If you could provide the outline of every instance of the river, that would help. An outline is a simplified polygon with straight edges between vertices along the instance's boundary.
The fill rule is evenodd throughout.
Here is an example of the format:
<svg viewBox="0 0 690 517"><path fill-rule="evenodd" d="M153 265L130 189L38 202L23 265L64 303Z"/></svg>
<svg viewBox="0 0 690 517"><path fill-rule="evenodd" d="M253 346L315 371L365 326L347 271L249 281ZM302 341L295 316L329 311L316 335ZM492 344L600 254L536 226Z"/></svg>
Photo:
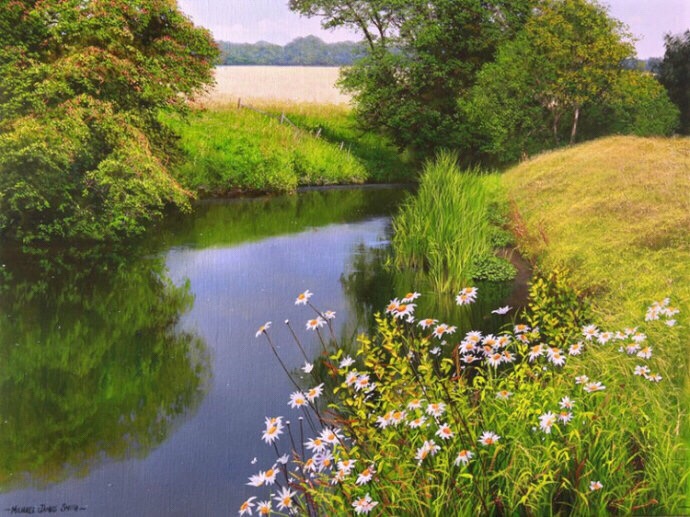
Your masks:
<svg viewBox="0 0 690 517"><path fill-rule="evenodd" d="M119 249L51 250L36 260L4 248L0 277L0 511L74 513L99 516L157 515L174 516L234 514L242 501L257 492L246 484L250 475L269 468L277 454L260 440L265 416L289 416L288 397L293 388L263 336L254 337L261 324L272 321L271 333L284 364L307 386L311 379L299 369L305 362L283 322L290 319L310 358L319 356L320 342L304 325L314 314L308 307L295 305L295 296L309 288L315 307L336 312L334 330L341 343L352 343L356 334L370 325L372 313L385 307L387 301L416 287L430 300L424 309L464 328L493 328L506 321L486 315L508 295L505 286L481 298L476 312L464 312L412 284L413 278L390 270L384 264L390 237L390 217L406 194L401 189L362 188L308 191L297 195L199 203L192 215L174 217L139 244Z"/></svg>

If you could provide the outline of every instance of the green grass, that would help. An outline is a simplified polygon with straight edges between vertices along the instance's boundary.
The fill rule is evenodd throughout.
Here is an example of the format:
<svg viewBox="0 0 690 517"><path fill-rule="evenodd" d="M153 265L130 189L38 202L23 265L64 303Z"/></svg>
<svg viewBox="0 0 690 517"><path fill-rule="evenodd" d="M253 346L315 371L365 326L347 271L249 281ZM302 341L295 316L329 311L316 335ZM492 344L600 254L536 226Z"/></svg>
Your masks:
<svg viewBox="0 0 690 517"><path fill-rule="evenodd" d="M394 182L416 180L418 165L406 152L400 152L386 137L359 129L351 110L345 106L302 103L286 103L278 104L274 103L260 108L279 116L284 113L297 125L315 134L320 131L320 138L346 150L365 166L368 174L368 181L379 182Z"/></svg>
<svg viewBox="0 0 690 517"><path fill-rule="evenodd" d="M381 137L356 132L349 111L339 107L321 106L318 110L296 105L260 106L261 111L279 114L275 117L250 110L227 106L193 111L187 119L168 117L163 121L181 136L180 144L184 153L184 160L176 166L174 172L178 181L186 188L204 195L220 195L236 192L287 192L304 185L356 184L366 182L401 180L408 180L410 168L404 165L398 153ZM280 124L279 113L284 113L305 130L296 130L287 123ZM309 132L312 125L323 127L320 138Z"/></svg>
<svg viewBox="0 0 690 517"><path fill-rule="evenodd" d="M496 193L498 189L499 176L495 174L481 174L477 171L461 171L457 164L457 157L451 153L440 153L436 160L426 165L416 197L410 199L393 222L395 234L393 239L394 263L397 268L410 268L425 272L437 292L449 292L460 289L469 283L479 270L488 277L502 267L514 276L514 269L496 257L492 263L486 260L478 264L477 260L492 257L492 238L494 234L492 223L492 213L498 211Z"/></svg>
<svg viewBox="0 0 690 517"><path fill-rule="evenodd" d="M633 324L651 302L668 297L681 311L677 317L678 325L664 334L650 333L650 339L655 341L653 365L664 377L662 385L644 384L629 388L629 397L620 401L621 428L642 429L647 439L645 481L663 505L683 492L683 477L688 471L687 439L689 395L687 390L690 310L690 139L611 137L539 156L508 171L503 177L503 183L513 204L513 218L521 249L546 270L561 266L568 267L575 285L590 294L598 324L608 327ZM600 353L586 367L604 373L625 385L631 384L629 367Z"/></svg>

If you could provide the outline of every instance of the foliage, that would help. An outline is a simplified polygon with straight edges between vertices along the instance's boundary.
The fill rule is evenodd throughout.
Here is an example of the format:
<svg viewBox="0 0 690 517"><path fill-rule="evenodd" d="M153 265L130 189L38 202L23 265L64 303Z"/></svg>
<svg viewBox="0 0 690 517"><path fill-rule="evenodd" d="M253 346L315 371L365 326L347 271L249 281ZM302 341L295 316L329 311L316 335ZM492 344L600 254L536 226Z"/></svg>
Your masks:
<svg viewBox="0 0 690 517"><path fill-rule="evenodd" d="M220 65L306 66L348 66L366 53L363 44L351 42L342 42L326 43L314 35L295 39L284 46L265 42L249 43L242 43L218 42L221 53Z"/></svg>
<svg viewBox="0 0 690 517"><path fill-rule="evenodd" d="M186 208L189 195L169 176L166 165L170 137L155 118L160 110L184 111L186 99L212 80L211 67L217 51L207 31L195 28L171 0L140 0L120 4L102 0L84 3L76 0L35 2L3 0L0 4L0 170L0 234L26 241L58 239L114 239L140 232L147 221L159 217L168 204Z"/></svg>
<svg viewBox="0 0 690 517"><path fill-rule="evenodd" d="M679 111L669 98L664 88L654 76L648 73L624 70L613 83L611 89L600 101L591 107L589 115L583 122L583 128L587 133L595 136L615 133L642 136L670 136L678 126L679 120Z"/></svg>
<svg viewBox="0 0 690 517"><path fill-rule="evenodd" d="M489 240L492 248L500 248L513 246L515 244L515 240L513 234L508 230L504 228L497 226L491 225L489 235Z"/></svg>
<svg viewBox="0 0 690 517"><path fill-rule="evenodd" d="M495 60L485 65L478 74L476 84L469 95L461 100L461 109L468 121L468 146L477 150L480 155L498 162L510 162L543 149L555 146L567 138L572 144L576 139L580 113L586 113L588 106L610 91L619 73L621 61L633 52L631 44L623 41L625 34L620 23L610 18L602 7L584 0L544 1L514 38L504 43L499 49Z"/></svg>
<svg viewBox="0 0 690 517"><path fill-rule="evenodd" d="M385 139L374 135L362 135L352 129L348 112L338 107L302 108L296 105L277 106L260 106L265 115L248 109L223 108L219 107L195 112L187 117L165 117L165 123L181 136L180 145L186 155L174 169L175 178L185 187L206 195L242 191L292 191L298 186L360 183L364 181L400 181L410 176L410 169ZM288 123L280 124L281 114L285 114L301 128L297 130ZM319 138L315 136L320 128Z"/></svg>
<svg viewBox="0 0 690 517"><path fill-rule="evenodd" d="M677 493L670 497L649 481L656 477L654 456L666 453L665 414L665 373L670 361L663 353L642 359L626 354L626 348L643 349L634 339L654 328L669 328L653 318L636 330L616 333L619 346L607 344L608 332L585 328L560 348L536 329L520 323L496 336L469 331L460 342L449 347L442 324L408 321L419 293L410 293L401 301L392 301L385 317L377 315L375 332L360 336L356 360L350 357L332 340L327 340L332 352L315 360L323 366L318 371L330 379L293 380L298 390L289 397L294 408L307 417L311 427L298 432L280 417L267 417L263 438L279 455L285 451L288 464L273 467L292 489L274 498L281 510L292 509L307 514L343 515L353 510L358 514L397 515L497 515L563 513L599 515L610 512L668 513L679 510L682 500ZM557 319L564 300L557 300L561 286L545 290L534 318L545 321ZM256 488L274 484L264 470L249 480ZM273 331L262 327L256 335L273 345ZM666 319L672 312L664 301L654 306ZM649 366L646 374L634 375L634 366L641 362ZM650 401L658 418L647 417ZM315 319L316 331L327 322ZM663 338L656 334L655 349ZM256 496L245 503L250 509ZM666 465L671 472L679 466Z"/></svg>
<svg viewBox="0 0 690 517"><path fill-rule="evenodd" d="M528 323L534 328L539 328L541 334L548 342L562 348L569 342L577 341L585 324L590 321L592 316L588 300L584 298L582 293L572 285L567 271L556 268L546 273L537 273L531 283L529 292Z"/></svg>
<svg viewBox="0 0 690 517"><path fill-rule="evenodd" d="M683 34L677 35L666 34L665 39L665 55L657 69L659 80L666 88L670 98L680 110L680 132L684 134L690 134L690 86L690 41L690 29Z"/></svg>
<svg viewBox="0 0 690 517"><path fill-rule="evenodd" d="M511 38L522 25L537 1L532 0L494 1L460 0L408 1L372 0L365 2L348 2L340 0L291 0L289 6L298 13L309 16L321 16L325 28L345 27L359 31L368 47L368 55L343 72L341 86L354 95L355 109L358 119L364 126L386 132L400 148L409 148L423 156L431 156L436 149L456 146L459 139L457 99L474 81L475 74L483 64L492 60L495 50L500 43Z"/></svg>
<svg viewBox="0 0 690 517"><path fill-rule="evenodd" d="M516 268L505 258L496 256L492 254L488 254L475 259L472 264L470 271L471 278L474 280L481 280L499 282L509 281L516 277Z"/></svg>

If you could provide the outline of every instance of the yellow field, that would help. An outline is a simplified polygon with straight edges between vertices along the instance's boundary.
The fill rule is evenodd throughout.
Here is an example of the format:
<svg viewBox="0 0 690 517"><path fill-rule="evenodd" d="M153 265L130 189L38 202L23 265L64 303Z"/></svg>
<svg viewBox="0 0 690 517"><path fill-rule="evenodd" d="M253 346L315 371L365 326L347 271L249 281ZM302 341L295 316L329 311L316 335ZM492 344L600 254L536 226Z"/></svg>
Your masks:
<svg viewBox="0 0 690 517"><path fill-rule="evenodd" d="M236 103L238 98L247 101L283 101L328 104L348 104L350 97L341 93L335 86L339 72L338 67L289 67L267 66L223 66L215 68L216 85L202 101L214 104Z"/></svg>

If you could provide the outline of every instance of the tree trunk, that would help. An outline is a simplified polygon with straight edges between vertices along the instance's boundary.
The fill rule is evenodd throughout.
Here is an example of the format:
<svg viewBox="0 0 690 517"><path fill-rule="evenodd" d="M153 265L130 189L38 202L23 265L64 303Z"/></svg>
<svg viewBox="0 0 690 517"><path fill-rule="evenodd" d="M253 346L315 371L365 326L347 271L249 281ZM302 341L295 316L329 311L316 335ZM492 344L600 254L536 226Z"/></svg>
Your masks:
<svg viewBox="0 0 690 517"><path fill-rule="evenodd" d="M580 107L576 105L573 117L573 123L571 131L570 141L570 145L574 144L575 142L577 130L577 127L579 116Z"/></svg>
<svg viewBox="0 0 690 517"><path fill-rule="evenodd" d="M559 129L560 114L556 112L553 112L553 118L552 129L554 137L555 145L559 145L558 131Z"/></svg>

